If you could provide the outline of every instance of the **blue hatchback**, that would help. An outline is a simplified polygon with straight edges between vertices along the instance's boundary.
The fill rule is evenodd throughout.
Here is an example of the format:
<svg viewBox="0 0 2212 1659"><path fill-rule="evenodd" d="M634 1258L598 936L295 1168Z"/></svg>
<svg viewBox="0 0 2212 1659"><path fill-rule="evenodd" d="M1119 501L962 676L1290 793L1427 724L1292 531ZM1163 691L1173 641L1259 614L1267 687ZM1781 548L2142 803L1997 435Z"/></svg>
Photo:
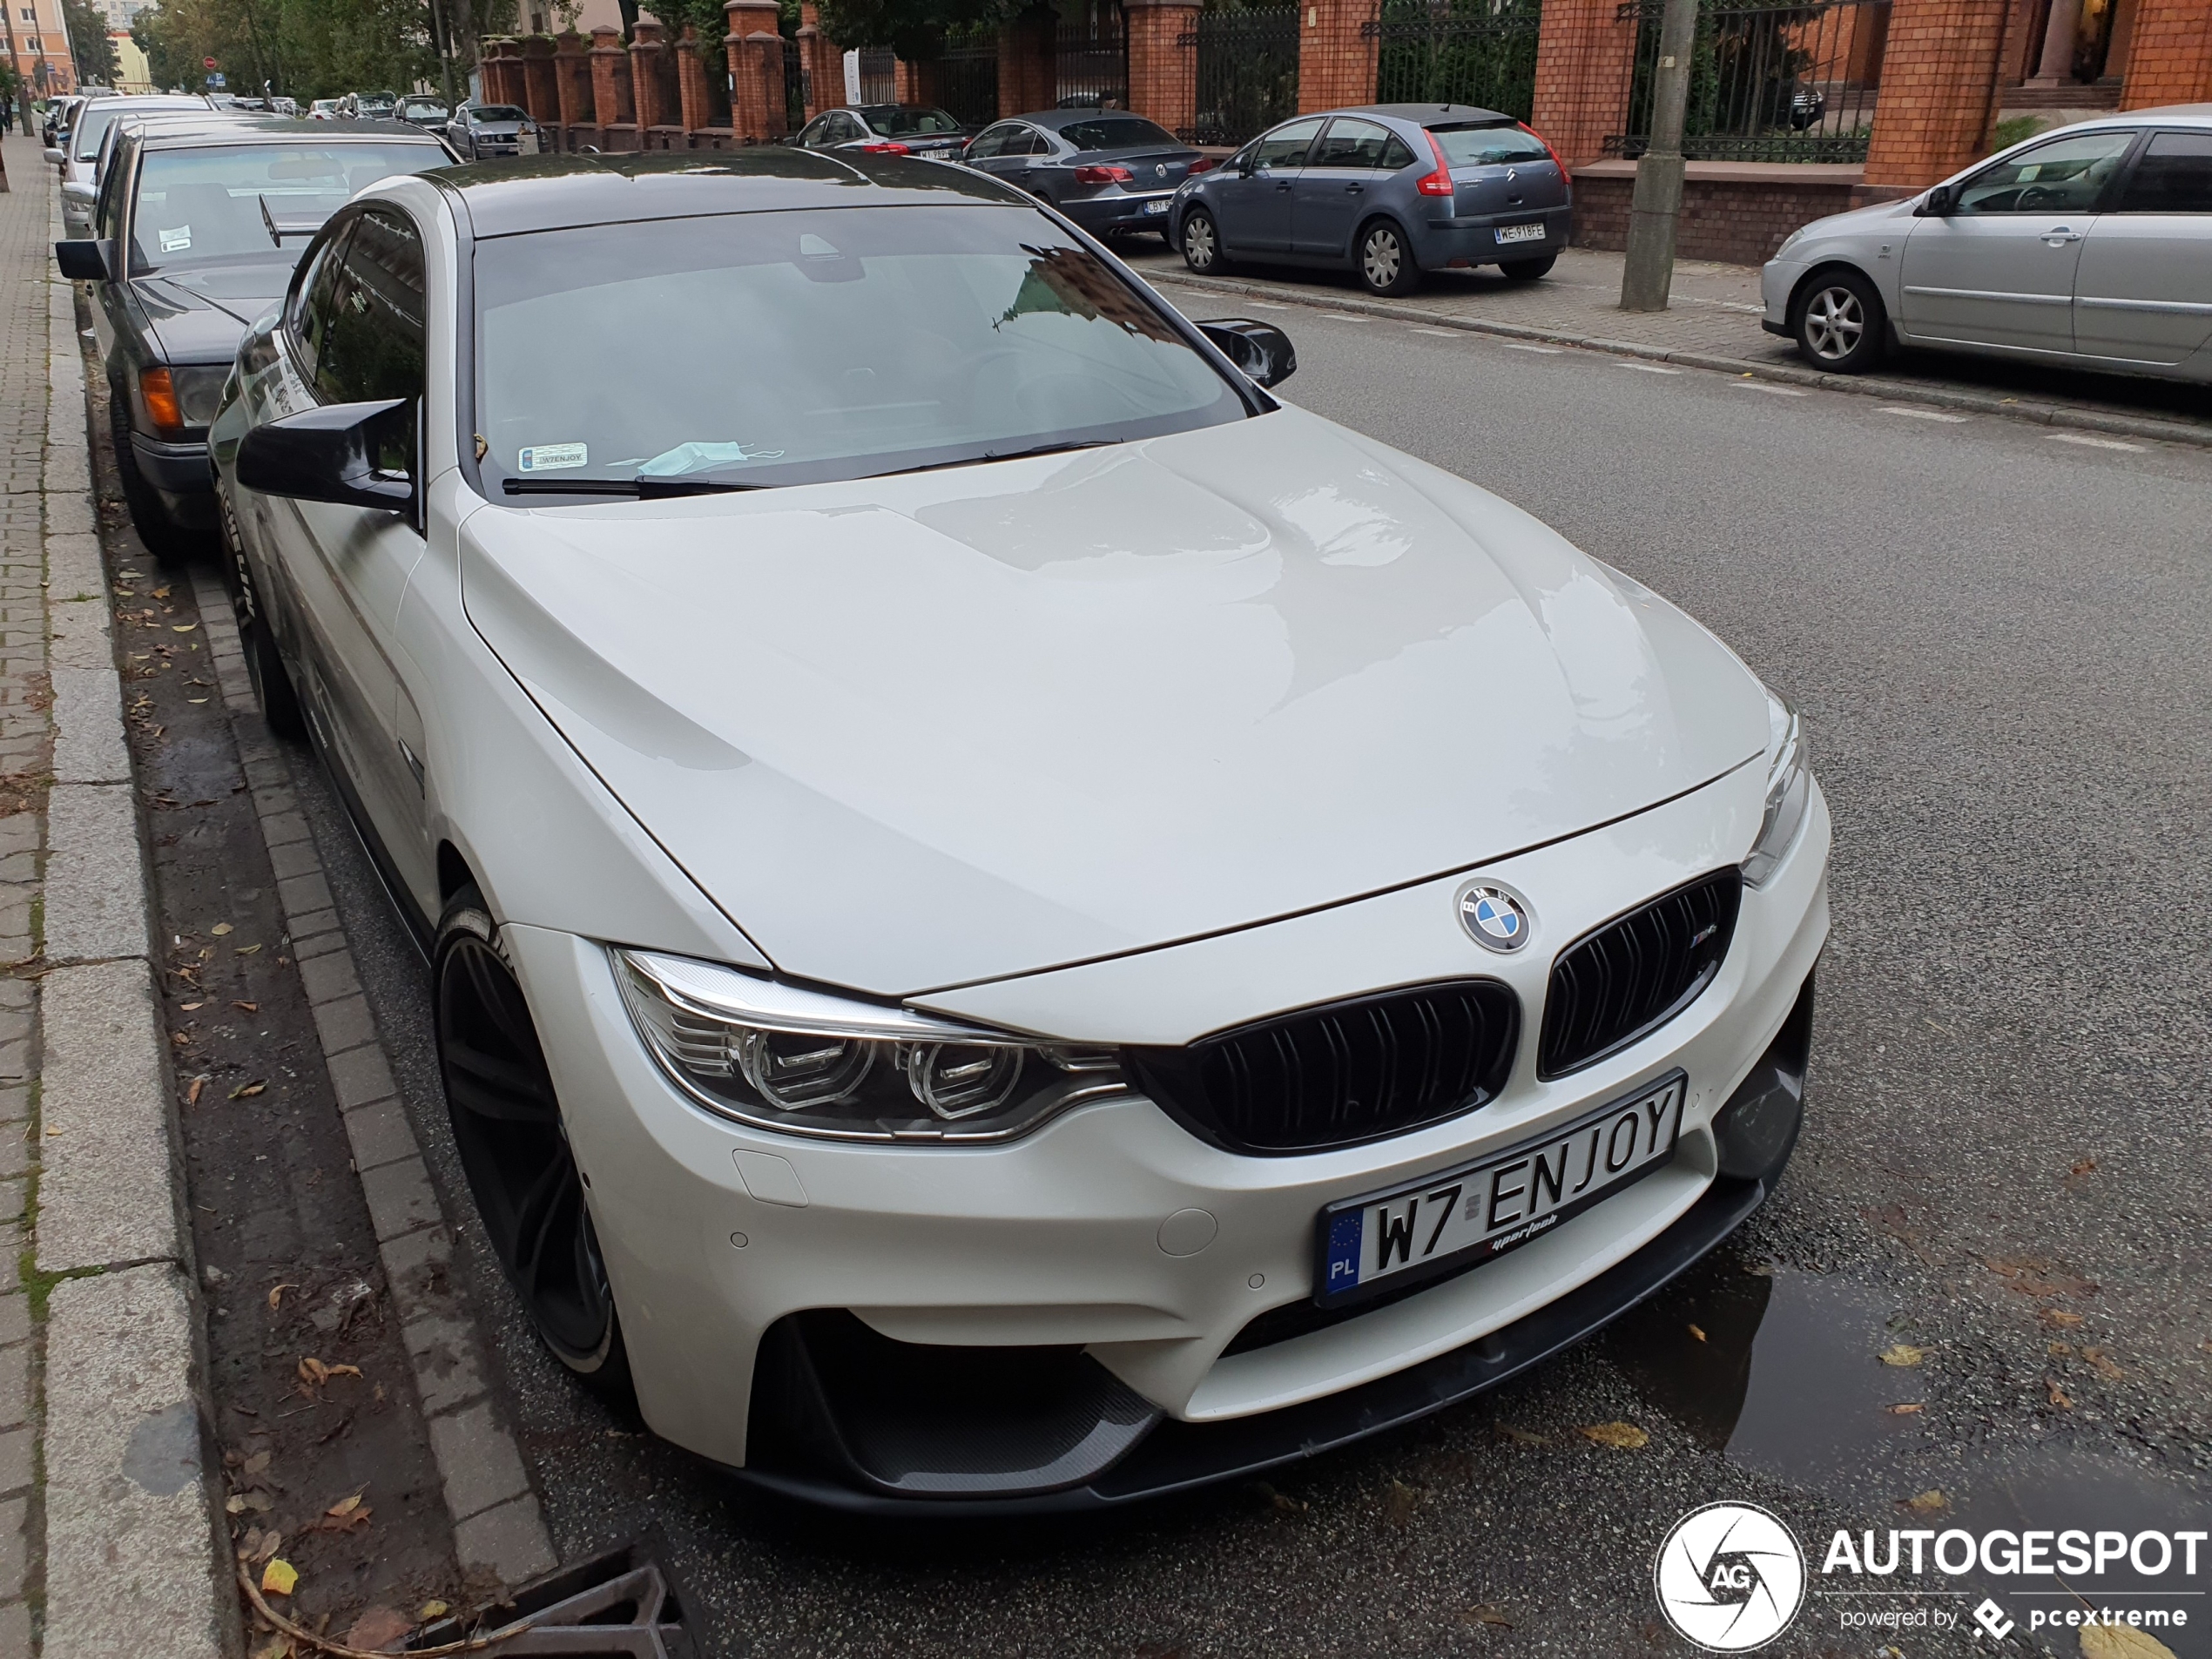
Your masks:
<svg viewBox="0 0 2212 1659"><path fill-rule="evenodd" d="M1236 263L1284 263L1354 270L1370 292L1386 296L1411 293L1426 271L1496 264L1509 278L1534 279L1548 272L1572 230L1571 185L1564 165L1541 137L1509 116L1477 107L1449 105L1380 105L1301 117L1263 133L1219 168L1193 177L1178 190L1170 212L1170 239L1195 273L1217 274Z"/></svg>

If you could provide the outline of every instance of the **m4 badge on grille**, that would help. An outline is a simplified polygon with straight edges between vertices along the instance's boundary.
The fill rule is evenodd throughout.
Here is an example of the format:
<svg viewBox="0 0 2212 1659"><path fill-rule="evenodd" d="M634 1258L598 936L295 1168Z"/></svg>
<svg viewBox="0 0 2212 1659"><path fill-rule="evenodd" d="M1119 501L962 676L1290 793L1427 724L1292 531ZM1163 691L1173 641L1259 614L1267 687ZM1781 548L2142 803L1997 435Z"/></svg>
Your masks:
<svg viewBox="0 0 2212 1659"><path fill-rule="evenodd" d="M1515 953L1525 946L1531 929L1531 918L1526 901L1516 894L1494 883L1473 883L1460 889L1456 905L1460 920L1472 939L1487 948L1503 954Z"/></svg>

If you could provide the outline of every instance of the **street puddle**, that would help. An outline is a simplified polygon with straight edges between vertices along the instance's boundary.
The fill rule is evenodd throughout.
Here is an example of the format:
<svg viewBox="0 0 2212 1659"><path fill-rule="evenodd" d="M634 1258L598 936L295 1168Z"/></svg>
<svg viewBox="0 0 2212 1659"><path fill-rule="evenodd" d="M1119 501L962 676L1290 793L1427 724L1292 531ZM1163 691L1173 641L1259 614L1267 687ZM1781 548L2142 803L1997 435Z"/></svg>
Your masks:
<svg viewBox="0 0 2212 1659"><path fill-rule="evenodd" d="M1921 1419L1889 1408L1923 1402L1925 1395L1918 1370L1883 1366L1876 1356L1901 1339L1890 1325L1893 1306L1871 1287L1851 1280L1793 1271L1754 1273L1726 1254L1708 1262L1615 1324L1608 1338L1609 1356L1650 1400L1705 1443L1740 1464L1801 1485L1820 1487L1886 1459L1897 1442L1915 1437Z"/></svg>

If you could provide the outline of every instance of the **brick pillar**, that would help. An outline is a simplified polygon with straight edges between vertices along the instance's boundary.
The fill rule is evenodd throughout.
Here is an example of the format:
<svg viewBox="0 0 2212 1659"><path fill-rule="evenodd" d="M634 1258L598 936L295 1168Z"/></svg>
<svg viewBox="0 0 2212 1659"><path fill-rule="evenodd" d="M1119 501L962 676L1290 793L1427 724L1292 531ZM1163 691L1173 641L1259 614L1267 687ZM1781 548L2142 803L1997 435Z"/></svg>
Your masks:
<svg viewBox="0 0 2212 1659"><path fill-rule="evenodd" d="M1185 134L1196 130L1197 26L1201 7L1189 0L1124 0L1130 108L1174 133Z"/></svg>
<svg viewBox="0 0 2212 1659"><path fill-rule="evenodd" d="M496 104L519 104L522 100L518 73L517 44L512 38L498 37L485 43L480 66L485 102Z"/></svg>
<svg viewBox="0 0 2212 1659"><path fill-rule="evenodd" d="M2121 108L2133 110L2212 100L2212 0L2139 0L2128 44Z"/></svg>
<svg viewBox="0 0 2212 1659"><path fill-rule="evenodd" d="M1363 32L1363 25L1379 18L1379 0L1306 0L1300 14L1298 110L1304 113L1372 103L1376 98L1379 39Z"/></svg>
<svg viewBox="0 0 2212 1659"><path fill-rule="evenodd" d="M700 45L694 25L685 24L678 47L678 90L681 124L687 132L698 131L711 125L708 113L709 99L705 69L700 57Z"/></svg>
<svg viewBox="0 0 2212 1659"><path fill-rule="evenodd" d="M785 95L784 44L779 30L778 8L773 0L725 0L728 30L724 41L732 78L732 127L737 143L772 141L789 132Z"/></svg>
<svg viewBox="0 0 2212 1659"><path fill-rule="evenodd" d="M550 36L533 35L521 42L523 58L521 78L523 83L523 105L533 118L543 125L559 120L559 98L555 61L556 44Z"/></svg>
<svg viewBox="0 0 2212 1659"><path fill-rule="evenodd" d="M2008 7L2006 0L1895 0L1865 175L1869 192L1889 190L1908 194L1958 170L1986 153L1987 134L1996 115L1995 80Z"/></svg>
<svg viewBox="0 0 2212 1659"><path fill-rule="evenodd" d="M590 56L595 119L602 129L634 122L634 107L629 55L620 44L619 30L604 24L593 29Z"/></svg>
<svg viewBox="0 0 2212 1659"><path fill-rule="evenodd" d="M667 49L663 26L658 23L641 20L634 26L629 51L636 122L642 139L646 130L671 120L676 111L663 109L661 60Z"/></svg>
<svg viewBox="0 0 2212 1659"><path fill-rule="evenodd" d="M940 100L940 64L935 62L912 62L897 58L894 62L894 80L897 101L905 104L935 105Z"/></svg>
<svg viewBox="0 0 2212 1659"><path fill-rule="evenodd" d="M1617 18L1617 0L1547 0L1541 11L1531 125L1552 144L1570 168L1602 158L1605 138L1624 130L1637 24Z"/></svg>
<svg viewBox="0 0 2212 1659"><path fill-rule="evenodd" d="M805 98L804 118L810 121L823 110L843 104L841 53L821 29L818 7L810 0L805 0L800 8L801 23L797 31L796 44L804 73Z"/></svg>
<svg viewBox="0 0 2212 1659"><path fill-rule="evenodd" d="M1057 14L1047 7L1032 6L1003 27L999 35L998 114L1001 118L1050 108L1057 102L1056 46Z"/></svg>
<svg viewBox="0 0 2212 1659"><path fill-rule="evenodd" d="M556 85L559 121L563 128L592 124L596 118L594 90L584 39L572 29L565 30L556 38L555 57Z"/></svg>

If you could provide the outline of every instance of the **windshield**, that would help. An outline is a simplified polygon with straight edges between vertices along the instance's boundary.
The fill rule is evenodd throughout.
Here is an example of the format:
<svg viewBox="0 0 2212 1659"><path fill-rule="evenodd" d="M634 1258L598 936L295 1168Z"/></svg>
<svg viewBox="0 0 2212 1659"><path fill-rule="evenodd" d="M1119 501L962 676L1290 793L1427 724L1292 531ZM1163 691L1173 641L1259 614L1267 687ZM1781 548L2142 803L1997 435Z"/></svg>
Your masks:
<svg viewBox="0 0 2212 1659"><path fill-rule="evenodd" d="M1119 442L1224 422L1248 414L1244 401L1151 303L1039 213L1027 207L880 207L758 213L549 232L480 242L474 267L480 314L477 404L485 488L497 497L506 481L693 479L766 486L857 478L1053 447ZM634 333L606 323L624 316L678 320L666 347L640 351Z"/></svg>
<svg viewBox="0 0 2212 1659"><path fill-rule="evenodd" d="M1087 152L1160 145L1180 148L1177 140L1161 126L1138 117L1114 116L1065 124L1059 129L1061 136L1080 151Z"/></svg>
<svg viewBox="0 0 2212 1659"><path fill-rule="evenodd" d="M1552 159L1550 153L1537 136L1515 125L1499 125L1487 126L1429 129L1452 166L1490 165Z"/></svg>
<svg viewBox="0 0 2212 1659"><path fill-rule="evenodd" d="M957 135L962 131L961 124L947 111L934 108L914 108L894 106L872 106L859 111L875 132L888 137Z"/></svg>
<svg viewBox="0 0 2212 1659"><path fill-rule="evenodd" d="M358 190L394 173L414 173L448 165L444 148L435 144L374 143L268 145L181 149L148 153L140 170L132 229L130 272L134 275L248 259L261 262L275 257L279 243L270 233L270 219L283 232L287 256L298 254L313 231Z"/></svg>
<svg viewBox="0 0 2212 1659"><path fill-rule="evenodd" d="M515 106L494 105L480 105L473 107L470 112L473 119L479 124L525 122L529 118L525 111Z"/></svg>
<svg viewBox="0 0 2212 1659"><path fill-rule="evenodd" d="M197 99L179 99L164 103L102 107L90 104L76 132L73 148L75 159L87 161L96 158L106 132L117 120L139 115L157 114L171 111L206 111L206 105Z"/></svg>

